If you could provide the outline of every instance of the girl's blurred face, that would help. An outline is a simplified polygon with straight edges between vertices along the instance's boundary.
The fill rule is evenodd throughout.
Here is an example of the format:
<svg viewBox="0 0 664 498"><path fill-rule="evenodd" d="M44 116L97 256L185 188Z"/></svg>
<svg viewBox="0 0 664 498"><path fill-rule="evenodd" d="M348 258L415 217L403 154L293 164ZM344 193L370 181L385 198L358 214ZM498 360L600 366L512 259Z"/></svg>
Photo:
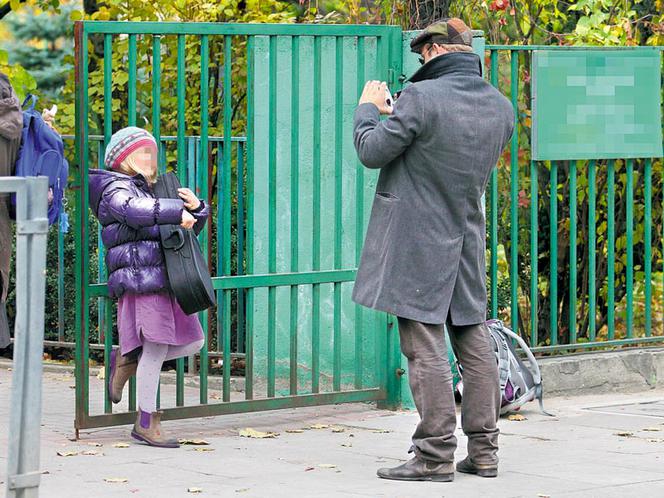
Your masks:
<svg viewBox="0 0 664 498"><path fill-rule="evenodd" d="M155 148L146 146L147 147L142 147L133 152L129 157L137 169L147 178L152 178L156 176L157 168L157 152Z"/></svg>

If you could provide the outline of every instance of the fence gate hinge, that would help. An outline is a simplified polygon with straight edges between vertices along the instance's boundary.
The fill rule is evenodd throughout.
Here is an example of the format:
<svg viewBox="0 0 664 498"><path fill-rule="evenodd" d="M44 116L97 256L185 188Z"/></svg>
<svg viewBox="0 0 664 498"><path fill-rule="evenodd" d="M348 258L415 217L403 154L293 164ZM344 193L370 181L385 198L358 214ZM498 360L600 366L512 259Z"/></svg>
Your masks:
<svg viewBox="0 0 664 498"><path fill-rule="evenodd" d="M31 472L9 476L9 489L12 490L28 488L38 487L40 483L41 471L35 471Z"/></svg>

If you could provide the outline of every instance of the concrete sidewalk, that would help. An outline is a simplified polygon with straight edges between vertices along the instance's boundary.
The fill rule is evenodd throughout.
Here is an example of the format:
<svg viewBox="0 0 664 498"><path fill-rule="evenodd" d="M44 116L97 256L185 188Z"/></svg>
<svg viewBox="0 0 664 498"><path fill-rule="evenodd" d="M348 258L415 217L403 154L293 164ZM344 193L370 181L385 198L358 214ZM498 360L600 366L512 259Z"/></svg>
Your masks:
<svg viewBox="0 0 664 498"><path fill-rule="evenodd" d="M182 438L205 438L211 451L197 451L192 445L173 450L152 448L133 442L128 436L129 426L83 432L81 441L71 441L73 430L74 393L72 376L45 372L41 460L44 473L41 483L41 497L58 498L135 496L152 497L192 497L187 488L202 488L202 496L291 497L485 497L664 497L664 389L626 395L616 394L546 399L546 407L556 415L554 419L539 414L534 403L523 412L526 421L501 420L500 476L493 480L458 474L454 483L409 483L380 480L374 476L377 467L396 465L408 459L409 437L419 417L413 412L385 412L366 404L344 405L180 421L166 422L165 427ZM0 368L0 487L5 488L7 456L7 433L11 372ZM250 439L238 436L238 431L247 427L280 434L275 439ZM465 455L465 439L459 430L459 459ZM90 390L101 389L101 382L92 377ZM105 478L126 478L124 483L108 483ZM72 456L57 456L57 452L79 452ZM113 447L118 442L130 443L128 448ZM98 453L84 456L85 451Z"/></svg>

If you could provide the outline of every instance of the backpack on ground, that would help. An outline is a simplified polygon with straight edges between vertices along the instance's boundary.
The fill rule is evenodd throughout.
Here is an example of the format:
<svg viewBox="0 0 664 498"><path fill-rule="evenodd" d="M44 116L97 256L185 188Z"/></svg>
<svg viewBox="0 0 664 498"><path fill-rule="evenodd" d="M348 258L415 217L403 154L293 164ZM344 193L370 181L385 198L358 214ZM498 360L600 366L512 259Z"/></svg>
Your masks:
<svg viewBox="0 0 664 498"><path fill-rule="evenodd" d="M539 401L540 410L546 415L553 416L544 410L543 403L543 395L541 374L535 357L523 339L507 327L499 320L490 320L486 322L498 366L501 392L501 405L500 414L504 415L518 410L527 403L536 399ZM527 357L528 365L517 354L513 344L513 340L517 343ZM458 392L462 395L462 379L457 387ZM459 365L459 369L463 380L463 366Z"/></svg>
<svg viewBox="0 0 664 498"><path fill-rule="evenodd" d="M23 177L32 176L47 176L49 185L48 221L50 226L57 221L63 209L64 196L68 175L68 163L64 156L64 148L61 136L47 124L35 109L37 97L29 94L23 104L23 121L22 142L17 157L14 175ZM12 203L15 208L15 197L12 197ZM28 109L24 107L30 102Z"/></svg>

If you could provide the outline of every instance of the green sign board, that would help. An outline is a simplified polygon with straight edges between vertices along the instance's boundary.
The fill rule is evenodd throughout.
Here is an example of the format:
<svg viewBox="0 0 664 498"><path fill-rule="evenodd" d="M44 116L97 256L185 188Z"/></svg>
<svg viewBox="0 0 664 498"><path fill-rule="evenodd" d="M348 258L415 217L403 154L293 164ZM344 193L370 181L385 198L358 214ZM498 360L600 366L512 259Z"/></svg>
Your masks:
<svg viewBox="0 0 664 498"><path fill-rule="evenodd" d="M533 159L538 160L561 160L662 157L662 118L660 97L661 62L659 50L639 49L634 51L618 50L563 51L555 50L533 52L533 109Z"/></svg>

